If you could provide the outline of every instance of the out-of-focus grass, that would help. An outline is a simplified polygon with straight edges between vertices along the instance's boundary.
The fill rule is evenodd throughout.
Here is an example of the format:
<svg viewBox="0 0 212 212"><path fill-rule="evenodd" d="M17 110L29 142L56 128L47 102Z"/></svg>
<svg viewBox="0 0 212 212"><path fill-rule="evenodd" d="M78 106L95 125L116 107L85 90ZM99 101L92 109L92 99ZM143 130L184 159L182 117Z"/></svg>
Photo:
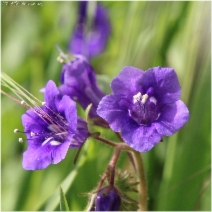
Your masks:
<svg viewBox="0 0 212 212"><path fill-rule="evenodd" d="M119 73L124 66L131 65L144 70L154 66L166 66L173 67L177 72L182 88L182 99L188 106L191 117L189 122L177 133L156 146L150 152L142 153L144 159L148 184L149 210L210 210L210 185L210 162L210 80L211 54L210 50L211 2L108 2L102 2L108 9L112 26L112 33L107 48L103 54L92 60L92 64L96 72L107 76L110 80ZM56 60L58 53L55 47L55 43L59 44L64 51L66 51L71 31L76 18L77 2L42 2L42 7L36 6L2 6L2 70L27 89L34 95L42 99L42 95L39 91L49 79L53 79L58 85L61 66ZM24 171L21 164L23 152L26 148L26 144L18 144L18 135L12 133L15 128L22 129L20 116L26 111L7 98L2 95L1 144L2 168L2 210L43 210L52 208L46 204L40 208L43 202L57 190L59 200L59 187L61 183L75 167L72 162L76 151L71 150L63 161L57 165L53 165L42 171ZM75 178L66 194L67 199L71 210L83 210L88 199L77 195L81 193L88 192L96 186L100 176L104 171L113 149L90 139L84 161L79 168ZM126 163L126 155L122 154L119 164L124 170ZM107 130L104 135L114 137Z"/></svg>

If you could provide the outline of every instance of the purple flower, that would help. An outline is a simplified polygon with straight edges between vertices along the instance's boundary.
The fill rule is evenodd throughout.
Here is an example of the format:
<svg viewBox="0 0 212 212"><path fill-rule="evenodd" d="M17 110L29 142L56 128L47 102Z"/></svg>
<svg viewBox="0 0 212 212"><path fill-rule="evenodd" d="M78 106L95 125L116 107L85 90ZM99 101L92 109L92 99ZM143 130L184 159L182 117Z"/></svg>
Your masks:
<svg viewBox="0 0 212 212"><path fill-rule="evenodd" d="M106 188L101 189L98 193L95 200L96 211L118 211L119 207L120 207L121 199L117 193L113 188L108 191L108 187L104 187Z"/></svg>
<svg viewBox="0 0 212 212"><path fill-rule="evenodd" d="M81 119L77 117L76 103L67 96L62 96L53 81L49 81L45 88L45 92L44 97L45 101L44 106L36 107L28 110L22 117L22 121L28 141L28 149L24 152L23 157L23 165L24 169L29 170L35 170L47 168L46 167L51 164L56 164L65 158L67 152L69 148L78 148L81 146L88 136L87 127L85 122Z"/></svg>
<svg viewBox="0 0 212 212"><path fill-rule="evenodd" d="M128 66L130 67L125 67L117 77L113 79L111 86L113 93L104 97L101 101L98 107L97 112L100 116L108 122L112 130L116 132L122 132L122 136L125 142L131 147L140 152L144 152L148 151L156 145L161 140L162 136L169 136L177 132L189 119L189 112L185 104L180 100L181 90L176 73L173 68L164 68L158 67L150 68L145 72L139 69Z"/></svg>
<svg viewBox="0 0 212 212"><path fill-rule="evenodd" d="M95 118L99 117L96 112L97 107L100 101L105 95L98 87L97 84L95 74L91 66L85 57L81 55L77 55L75 60L71 61L64 65L62 70L61 77L61 81L62 85L58 88L62 94L70 96L73 100L78 101L83 108L86 109L88 105L92 103L92 107L90 113L90 117Z"/></svg>
<svg viewBox="0 0 212 212"><path fill-rule="evenodd" d="M104 50L108 40L110 33L110 26L109 19L107 14L107 10L102 6L98 4L97 4L95 13L93 19L92 25L90 27L92 28L89 28L87 21L88 21L87 14L88 4L90 3L83 1L81 1L79 6L79 13L78 20L71 38L69 44L69 51L72 53L77 54L81 54L87 57L87 58L91 58L99 54Z"/></svg>

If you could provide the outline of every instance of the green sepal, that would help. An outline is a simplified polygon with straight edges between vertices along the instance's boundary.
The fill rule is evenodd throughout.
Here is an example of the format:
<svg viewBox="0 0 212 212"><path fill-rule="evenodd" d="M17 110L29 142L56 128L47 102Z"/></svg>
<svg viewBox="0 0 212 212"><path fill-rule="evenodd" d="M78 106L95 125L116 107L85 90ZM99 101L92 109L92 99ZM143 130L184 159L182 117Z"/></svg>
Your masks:
<svg viewBox="0 0 212 212"><path fill-rule="evenodd" d="M121 204L119 210L124 211L137 211L138 207L138 202L130 197L129 196L129 192L138 192L135 186L139 184L140 183L136 181L136 178L126 171L122 172L120 171L122 170L116 170L115 181L115 185L118 190L120 198L121 198Z"/></svg>
<svg viewBox="0 0 212 212"><path fill-rule="evenodd" d="M94 122L92 121L96 119L93 119L93 120L89 118L89 114L92 106L92 103L88 105L85 111L85 120L87 123L88 130L90 134L90 137L97 137L101 134L98 132L93 132L93 128Z"/></svg>
<svg viewBox="0 0 212 212"><path fill-rule="evenodd" d="M116 170L115 185L116 183L116 185L122 193L131 192L137 192L137 191L134 187L138 185L140 183L138 182L137 182L136 178L126 171L122 172L120 170Z"/></svg>
<svg viewBox="0 0 212 212"><path fill-rule="evenodd" d="M85 110L85 119L88 124L90 122L89 115L92 105L92 104L93 103L89 104Z"/></svg>
<svg viewBox="0 0 212 212"><path fill-rule="evenodd" d="M65 196L63 191L61 187L60 188L60 211L69 211L69 207Z"/></svg>
<svg viewBox="0 0 212 212"><path fill-rule="evenodd" d="M89 104L85 110L85 120L87 123L88 131L91 132L92 131L92 127L93 123L91 119L89 118L89 114L92 106L92 102L91 104Z"/></svg>

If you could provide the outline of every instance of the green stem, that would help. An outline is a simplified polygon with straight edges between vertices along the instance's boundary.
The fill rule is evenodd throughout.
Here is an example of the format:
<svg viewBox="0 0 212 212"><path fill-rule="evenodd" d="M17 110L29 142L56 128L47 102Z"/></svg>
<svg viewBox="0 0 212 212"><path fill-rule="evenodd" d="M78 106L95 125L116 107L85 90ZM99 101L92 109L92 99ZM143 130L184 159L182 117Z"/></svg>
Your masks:
<svg viewBox="0 0 212 212"><path fill-rule="evenodd" d="M133 151L133 154L136 168L137 172L138 180L139 178L138 191L139 191L138 196L138 200L139 210L142 211L147 211L147 192L146 179L145 174L143 161L140 153L136 151Z"/></svg>

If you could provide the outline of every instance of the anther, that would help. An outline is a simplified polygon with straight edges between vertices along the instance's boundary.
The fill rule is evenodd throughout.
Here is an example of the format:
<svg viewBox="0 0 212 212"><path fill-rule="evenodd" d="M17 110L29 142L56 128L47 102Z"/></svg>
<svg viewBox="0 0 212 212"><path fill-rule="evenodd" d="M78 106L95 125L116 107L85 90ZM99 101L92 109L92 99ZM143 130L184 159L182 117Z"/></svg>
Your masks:
<svg viewBox="0 0 212 212"><path fill-rule="evenodd" d="M20 138L18 139L21 144L23 141L23 140L24 139Z"/></svg>
<svg viewBox="0 0 212 212"><path fill-rule="evenodd" d="M135 103L140 100L142 96L141 92L138 92L137 94L133 96L133 103Z"/></svg>
<svg viewBox="0 0 212 212"><path fill-rule="evenodd" d="M24 133L24 134L28 132L21 131L17 129L14 129L14 133Z"/></svg>
<svg viewBox="0 0 212 212"><path fill-rule="evenodd" d="M145 93L142 97L141 103L144 104L145 104L146 100L147 102L148 97L147 93L146 95Z"/></svg>
<svg viewBox="0 0 212 212"><path fill-rule="evenodd" d="M42 102L42 105L45 106L46 104L46 102Z"/></svg>
<svg viewBox="0 0 212 212"><path fill-rule="evenodd" d="M58 62L63 63L64 63L64 61L62 57L60 56L58 56L57 59Z"/></svg>
<svg viewBox="0 0 212 212"><path fill-rule="evenodd" d="M14 133L16 133L20 131L18 129L14 129Z"/></svg>
<svg viewBox="0 0 212 212"><path fill-rule="evenodd" d="M62 57L59 61L60 63L64 63L64 59L63 61Z"/></svg>
<svg viewBox="0 0 212 212"><path fill-rule="evenodd" d="M22 100L20 103L22 104L20 105L24 105L25 103L26 102Z"/></svg>
<svg viewBox="0 0 212 212"><path fill-rule="evenodd" d="M34 134L36 133L32 132L30 134L32 137L36 135Z"/></svg>

